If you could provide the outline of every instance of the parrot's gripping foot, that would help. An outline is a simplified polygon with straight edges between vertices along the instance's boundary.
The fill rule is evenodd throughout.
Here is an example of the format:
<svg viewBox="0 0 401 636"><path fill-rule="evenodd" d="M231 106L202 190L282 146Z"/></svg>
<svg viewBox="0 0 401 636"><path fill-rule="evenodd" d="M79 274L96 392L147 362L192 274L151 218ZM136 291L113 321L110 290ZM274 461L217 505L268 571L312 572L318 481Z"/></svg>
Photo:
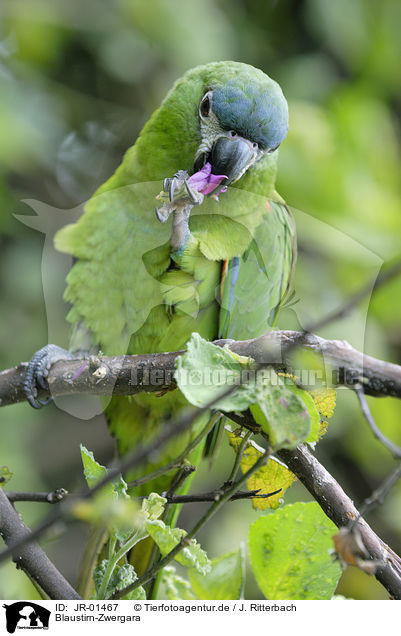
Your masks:
<svg viewBox="0 0 401 636"><path fill-rule="evenodd" d="M202 203L204 199L204 195L199 191L190 185L189 180L191 179L186 171L180 170L171 178L166 178L163 183L163 190L156 198L162 202L162 207L156 207L156 213L157 219L164 224L172 213L173 221L170 241L173 252L179 251L183 249L190 235L189 224L189 217L193 207Z"/></svg>
<svg viewBox="0 0 401 636"><path fill-rule="evenodd" d="M37 386L46 391L49 390L47 378L51 365L59 360L68 360L74 357L70 352L54 344L48 344L34 354L29 363L24 382L24 393L29 403L33 408L38 409L48 404L53 398L49 397L43 400L38 398L38 393Z"/></svg>
<svg viewBox="0 0 401 636"><path fill-rule="evenodd" d="M199 205L203 200L203 195L189 185L188 174L185 170L180 170L175 174L173 178L165 178L163 184L163 191L168 194L170 203L174 203L175 200L184 198L187 199L186 203L192 203L192 205Z"/></svg>
<svg viewBox="0 0 401 636"><path fill-rule="evenodd" d="M187 171L180 170L171 178L164 179L163 186L163 190L156 198L162 202L162 207L156 207L156 216L160 222L165 223L169 217L171 213L179 208L188 207L192 207L196 205L200 205L203 201L204 195L189 184L189 179Z"/></svg>

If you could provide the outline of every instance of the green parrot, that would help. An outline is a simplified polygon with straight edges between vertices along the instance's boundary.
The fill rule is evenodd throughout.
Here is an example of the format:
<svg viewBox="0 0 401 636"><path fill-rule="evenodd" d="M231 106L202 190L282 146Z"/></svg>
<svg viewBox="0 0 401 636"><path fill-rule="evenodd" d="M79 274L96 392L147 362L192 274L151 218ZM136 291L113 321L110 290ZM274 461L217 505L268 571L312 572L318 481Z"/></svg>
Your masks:
<svg viewBox="0 0 401 636"><path fill-rule="evenodd" d="M247 339L266 333L274 324L278 311L288 291L296 253L294 224L290 213L274 188L278 147L288 132L288 107L279 85L260 70L239 62L216 62L194 68L178 80L146 124L113 176L93 194L78 222L60 229L54 241L58 250L73 255L75 262L67 278L65 299L72 306L67 318L74 327L70 353L49 344L34 355L28 369L25 385L26 396L33 407L39 408L45 402L38 399L36 385L46 386L46 374L54 360L90 350L110 355L153 353L183 349L194 331L209 341L218 338ZM166 419L186 406L185 398L176 390L161 395L154 393L112 398L106 408L106 415L121 452L151 439ZM169 444L158 463L166 463L176 456L210 415L205 414L187 435ZM153 490L167 490L172 477L172 473L150 484Z"/></svg>

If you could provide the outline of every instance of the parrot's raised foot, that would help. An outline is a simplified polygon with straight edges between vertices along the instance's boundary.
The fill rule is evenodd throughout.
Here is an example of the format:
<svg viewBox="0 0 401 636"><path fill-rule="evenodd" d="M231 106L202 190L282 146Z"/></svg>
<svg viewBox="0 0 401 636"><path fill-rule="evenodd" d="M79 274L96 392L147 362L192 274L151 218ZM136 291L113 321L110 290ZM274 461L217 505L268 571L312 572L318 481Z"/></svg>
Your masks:
<svg viewBox="0 0 401 636"><path fill-rule="evenodd" d="M163 186L163 191L156 197L163 203L161 207L156 207L156 213L157 219L164 224L172 213L173 217L173 222L170 241L173 251L179 251L184 247L190 234L188 222L192 208L196 205L200 205L203 201L204 195L196 189L191 186L190 181L192 177L188 177L188 173L184 170L180 170L171 178L164 179Z"/></svg>
<svg viewBox="0 0 401 636"><path fill-rule="evenodd" d="M164 193L168 193L169 201L171 203L178 201L185 200L182 202L194 205L199 205L203 200L203 194L191 187L187 171L180 170L171 178L164 179L163 186Z"/></svg>
<svg viewBox="0 0 401 636"><path fill-rule="evenodd" d="M170 214L179 208L188 207L192 207L196 205L200 205L203 201L204 197L202 193L191 187L187 171L180 170L171 178L165 178L163 184L163 190L157 197L163 204L160 208L156 206L156 215L159 221L164 223L169 218Z"/></svg>
<svg viewBox="0 0 401 636"><path fill-rule="evenodd" d="M48 390L47 376L50 368L53 363L59 360L65 360L72 359L73 355L68 351L54 344L49 344L36 352L31 359L29 363L24 382L24 393L29 403L33 408L38 409L48 404L53 398L49 397L43 400L38 398L37 384L42 390Z"/></svg>
<svg viewBox="0 0 401 636"><path fill-rule="evenodd" d="M156 207L156 216L160 222L165 223L173 212L173 225L170 240L173 251L179 251L184 248L190 234L188 222L191 211L194 206L202 204L206 195L210 195L218 201L218 195L228 189L221 183L226 180L226 175L213 175L211 163L206 163L200 170L189 177L187 171L181 169L171 178L164 179L163 190L155 199L162 202L162 207Z"/></svg>

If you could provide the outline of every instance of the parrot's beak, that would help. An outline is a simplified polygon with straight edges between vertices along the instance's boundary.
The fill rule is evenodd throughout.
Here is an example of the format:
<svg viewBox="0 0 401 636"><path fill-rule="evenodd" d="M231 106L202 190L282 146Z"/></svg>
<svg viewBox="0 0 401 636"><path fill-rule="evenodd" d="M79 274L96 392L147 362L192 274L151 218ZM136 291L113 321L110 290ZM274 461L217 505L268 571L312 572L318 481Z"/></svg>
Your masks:
<svg viewBox="0 0 401 636"><path fill-rule="evenodd" d="M212 147L209 158L212 168L212 174L225 175L228 177L220 184L226 186L232 184L240 178L255 160L257 155L257 150L253 147L252 143L242 137L236 135L235 137L221 136L217 138Z"/></svg>

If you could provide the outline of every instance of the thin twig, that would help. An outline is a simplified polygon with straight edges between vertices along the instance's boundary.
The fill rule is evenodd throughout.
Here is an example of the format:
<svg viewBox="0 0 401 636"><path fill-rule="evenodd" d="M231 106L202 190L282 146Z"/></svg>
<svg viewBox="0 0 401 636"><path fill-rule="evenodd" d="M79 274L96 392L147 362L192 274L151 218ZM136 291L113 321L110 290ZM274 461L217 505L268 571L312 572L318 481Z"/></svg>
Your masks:
<svg viewBox="0 0 401 636"><path fill-rule="evenodd" d="M60 503L64 499L68 496L68 491L63 488L60 488L48 493L44 492L25 492L5 491L5 493L10 502L34 502L54 504Z"/></svg>
<svg viewBox="0 0 401 636"><path fill-rule="evenodd" d="M358 398L361 408L363 414L373 434L376 438L379 441L389 450L396 459L401 459L401 449L383 434L377 426L371 412L365 396L363 387L360 383L354 384L354 390Z"/></svg>
<svg viewBox="0 0 401 636"><path fill-rule="evenodd" d="M235 480L238 473L243 455L247 445L248 441L252 435L252 431L248 430L243 437L240 443L240 445L235 456L234 464L230 475L227 482L232 482Z"/></svg>
<svg viewBox="0 0 401 636"><path fill-rule="evenodd" d="M185 462L191 451L205 438L215 425L220 418L220 414L216 413L209 417L206 425L184 450L174 461L175 465L182 466L182 471L185 471ZM170 509L171 498L177 490L178 484L174 485L174 479L169 491L166 496L168 502L164 510L162 517L162 521L169 525L175 525L179 514L179 508L175 508L172 512ZM148 569L152 567L155 562L160 558L160 551L157 544L153 543L151 554L147 566ZM160 582L160 575L149 582L147 590L147 597L152 598ZM184 472L182 476L185 480L187 475Z"/></svg>
<svg viewBox="0 0 401 636"><path fill-rule="evenodd" d="M193 527L189 533L162 559L143 575L132 584L112 595L111 599L116 599L123 598L127 594L137 588L144 585L156 576L158 572L168 564L188 543L199 531L214 515L239 489L242 484L255 472L268 461L270 453L270 447L265 452L246 473L241 476L236 482L217 498L204 514Z"/></svg>
<svg viewBox="0 0 401 636"><path fill-rule="evenodd" d="M339 319L346 317L365 297L375 293L377 290L394 278L401 274L401 260L398 260L389 267L380 272L375 281L366 283L338 308L329 313L322 318L310 323L304 330L305 333L313 333L334 322Z"/></svg>
<svg viewBox="0 0 401 636"><path fill-rule="evenodd" d="M180 467L188 455L211 430L220 416L218 414L210 417L206 425L200 432L174 460L144 476L128 482L129 488L134 488L144 484L172 470Z"/></svg>
<svg viewBox="0 0 401 636"><path fill-rule="evenodd" d="M221 496L221 490L217 490L207 493L196 494L190 495L171 495L173 496L166 495L168 503L173 504L200 503L214 501ZM228 501L232 501L246 499L265 499L279 493L282 489L280 488L275 491L268 493L260 493L260 489L248 491L239 491L232 495Z"/></svg>
<svg viewBox="0 0 401 636"><path fill-rule="evenodd" d="M378 505L382 505L386 496L401 477L401 461L387 477L379 487L374 490L370 497L366 499L363 503L360 508L360 517L364 516L374 508ZM355 522L351 525L353 526Z"/></svg>
<svg viewBox="0 0 401 636"><path fill-rule="evenodd" d="M168 492L166 496L167 500L169 500L169 496L173 497L175 492L179 489L190 475L195 471L196 471L196 467L190 464L186 464L177 472L173 479Z"/></svg>

